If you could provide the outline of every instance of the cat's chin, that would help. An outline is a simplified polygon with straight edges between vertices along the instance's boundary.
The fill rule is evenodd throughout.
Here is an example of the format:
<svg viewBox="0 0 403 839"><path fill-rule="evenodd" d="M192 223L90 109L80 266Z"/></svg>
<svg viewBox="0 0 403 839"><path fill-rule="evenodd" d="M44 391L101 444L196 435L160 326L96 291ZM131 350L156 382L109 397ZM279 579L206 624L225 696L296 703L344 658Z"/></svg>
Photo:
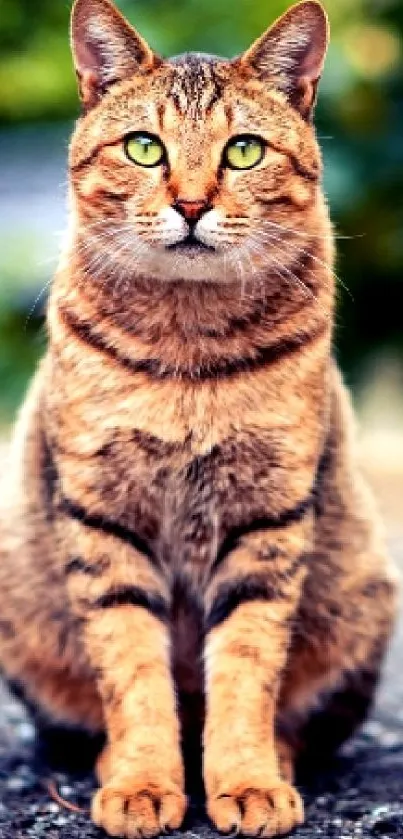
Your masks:
<svg viewBox="0 0 403 839"><path fill-rule="evenodd" d="M189 247L183 246L175 248L170 248L156 254L138 264L140 271L151 279L171 283L183 281L188 282L204 282L222 284L231 284L240 281L235 267L228 262L223 255L212 248L193 246Z"/></svg>
<svg viewBox="0 0 403 839"><path fill-rule="evenodd" d="M208 252L212 253L216 252L216 248L211 245L203 243L201 240L194 239L189 236L184 239L172 244L166 246L165 250L170 253L174 252L179 253L187 258L194 259L199 257Z"/></svg>

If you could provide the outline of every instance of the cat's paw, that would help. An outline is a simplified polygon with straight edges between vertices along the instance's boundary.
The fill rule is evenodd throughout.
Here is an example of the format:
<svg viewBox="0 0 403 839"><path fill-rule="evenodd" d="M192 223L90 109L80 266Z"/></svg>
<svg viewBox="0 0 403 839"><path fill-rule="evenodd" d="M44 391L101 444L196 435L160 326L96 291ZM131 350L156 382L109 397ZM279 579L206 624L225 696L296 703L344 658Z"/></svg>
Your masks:
<svg viewBox="0 0 403 839"><path fill-rule="evenodd" d="M168 830L178 829L183 821L186 810L187 802L186 797L180 789L170 788L166 785L155 783L141 783L140 778L131 780L110 782L97 791L94 797L92 805L92 818L96 825L103 828L110 836L121 837L128 839L143 839L143 837L153 837Z"/></svg>
<svg viewBox="0 0 403 839"><path fill-rule="evenodd" d="M221 793L218 797L208 799L207 808L209 816L219 830L224 833L237 832L248 836L271 837L288 833L294 828L303 823L304 817L303 802L297 790L287 783L279 780L262 788L254 788L251 783L237 784L235 788Z"/></svg>

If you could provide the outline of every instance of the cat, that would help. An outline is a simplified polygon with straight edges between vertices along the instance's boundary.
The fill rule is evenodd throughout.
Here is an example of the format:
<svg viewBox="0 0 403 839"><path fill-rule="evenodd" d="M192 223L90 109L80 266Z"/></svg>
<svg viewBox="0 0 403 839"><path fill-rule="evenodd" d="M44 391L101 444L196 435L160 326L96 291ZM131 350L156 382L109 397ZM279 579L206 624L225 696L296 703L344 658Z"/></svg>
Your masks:
<svg viewBox="0 0 403 839"><path fill-rule="evenodd" d="M100 787L93 798L92 819L112 836L149 837L181 825L186 809L183 749L199 725L203 727L203 771L207 812L217 829L259 836L284 834L303 821L303 803L294 783L295 763L305 752L316 758L348 737L368 709L392 627L396 600L396 573L384 549L376 513L355 461L350 403L331 353L334 299L332 230L321 186L321 159L311 119L328 41L328 18L317 0L307 0L291 8L240 57L229 60L193 52L166 60L156 55L108 0L76 0L72 15L71 41L83 109L70 144L70 232L52 287L48 309L49 345L17 422L2 502L0 533L0 659L3 671L45 718L107 736L96 767Z"/></svg>

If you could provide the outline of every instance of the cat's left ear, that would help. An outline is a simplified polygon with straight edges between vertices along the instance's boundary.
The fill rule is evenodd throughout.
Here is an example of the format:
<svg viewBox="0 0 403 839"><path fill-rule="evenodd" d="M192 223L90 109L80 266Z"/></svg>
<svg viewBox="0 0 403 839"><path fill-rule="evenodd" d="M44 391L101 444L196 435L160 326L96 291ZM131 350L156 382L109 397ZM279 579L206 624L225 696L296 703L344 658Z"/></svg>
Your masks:
<svg viewBox="0 0 403 839"><path fill-rule="evenodd" d="M80 94L85 110L92 108L112 85L128 78L140 70L147 71L161 63L161 59L153 52L144 40L125 19L110 0L75 0L71 20L71 44L74 62L79 85Z"/></svg>
<svg viewBox="0 0 403 839"><path fill-rule="evenodd" d="M248 67L262 79L285 93L290 102L300 113L304 119L310 119L315 102L317 85L322 72L329 39L329 25L327 15L321 4L315 0L304 0L291 8L244 53L240 60L241 65Z"/></svg>

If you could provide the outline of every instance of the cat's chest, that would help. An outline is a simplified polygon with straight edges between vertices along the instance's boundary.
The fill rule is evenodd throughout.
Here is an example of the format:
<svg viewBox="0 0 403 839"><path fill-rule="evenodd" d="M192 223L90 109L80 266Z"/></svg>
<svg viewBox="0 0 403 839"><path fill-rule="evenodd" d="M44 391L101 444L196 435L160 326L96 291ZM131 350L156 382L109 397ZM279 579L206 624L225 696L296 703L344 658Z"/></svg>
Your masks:
<svg viewBox="0 0 403 839"><path fill-rule="evenodd" d="M173 565L206 568L213 562L227 531L243 522L263 517L276 508L280 494L285 491L285 483L293 473L286 463L289 458L287 438L276 430L251 427L231 428L229 434L195 455L191 435L181 440L164 440L135 426L131 430L113 429L107 440L87 457L74 456L63 468L63 482L66 494L73 499L86 498L92 512L102 513L128 527L149 544L153 552Z"/></svg>
<svg viewBox="0 0 403 839"><path fill-rule="evenodd" d="M307 432L307 403L293 377L285 376L283 370L272 369L269 380L265 372L211 383L190 383L175 379L154 381L142 376L128 378L111 374L90 377L87 370L76 368L74 381L66 388L62 379L58 390L62 395L56 414L59 438L68 452L61 467L64 494L75 500L85 498L91 510L105 514L133 529L157 551L174 558L204 563L213 557L228 529L246 520L267 515L283 504L299 463L314 460L315 436Z"/></svg>
<svg viewBox="0 0 403 839"><path fill-rule="evenodd" d="M143 374L125 375L118 369L105 369L96 355L91 366L76 362L71 372L59 364L55 371L54 392L58 424L62 434L74 442L75 451L85 457L114 441L127 441L135 434L161 442L161 451L173 446L180 450L183 446L192 457L202 456L224 441L252 429L285 429L297 426L306 407L303 390L306 382L299 382L281 365L273 365L269 377L264 369L252 375L237 376L205 382L184 380L179 377L156 379Z"/></svg>

